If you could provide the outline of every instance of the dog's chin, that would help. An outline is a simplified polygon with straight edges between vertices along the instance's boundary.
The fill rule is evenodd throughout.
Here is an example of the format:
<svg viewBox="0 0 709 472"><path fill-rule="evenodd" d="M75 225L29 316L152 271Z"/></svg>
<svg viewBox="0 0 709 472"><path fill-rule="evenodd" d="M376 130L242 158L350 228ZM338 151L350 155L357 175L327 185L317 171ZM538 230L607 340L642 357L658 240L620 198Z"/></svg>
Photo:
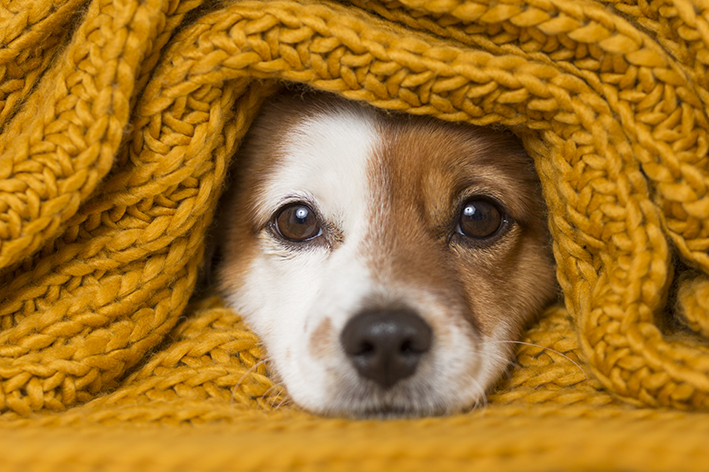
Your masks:
<svg viewBox="0 0 709 472"><path fill-rule="evenodd" d="M400 405L381 404L376 406L370 406L359 408L355 408L349 411L347 416L356 419L372 419L379 420L410 419L424 417L432 417L448 415L463 410L453 410L443 405L420 405L416 404ZM337 416L344 416L342 412L338 412Z"/></svg>
<svg viewBox="0 0 709 472"><path fill-rule="evenodd" d="M423 417L429 417L442 416L447 413L445 409L425 410L421 410L414 408L387 406L381 406L380 408L374 409L365 409L350 412L346 417L365 420L369 419L376 420L385 420L408 419ZM341 412L335 416L345 416Z"/></svg>
<svg viewBox="0 0 709 472"><path fill-rule="evenodd" d="M343 405L332 405L328 409L312 412L319 415L329 417L336 417L363 420L371 419L376 420L410 419L414 418L443 416L465 410L463 408L459 409L452 409L448 406L440 404L405 402L400 402L390 403L382 401L367 401L367 399L361 399L356 403L351 403Z"/></svg>
<svg viewBox="0 0 709 472"><path fill-rule="evenodd" d="M353 387L341 387L334 392L327 404L313 408L303 405L306 410L318 415L330 417L341 417L353 419L372 419L383 420L441 416L461 412L472 408L482 400L475 398L464 401L459 398L453 399L447 398L430 386L407 383L385 390L366 380Z"/></svg>

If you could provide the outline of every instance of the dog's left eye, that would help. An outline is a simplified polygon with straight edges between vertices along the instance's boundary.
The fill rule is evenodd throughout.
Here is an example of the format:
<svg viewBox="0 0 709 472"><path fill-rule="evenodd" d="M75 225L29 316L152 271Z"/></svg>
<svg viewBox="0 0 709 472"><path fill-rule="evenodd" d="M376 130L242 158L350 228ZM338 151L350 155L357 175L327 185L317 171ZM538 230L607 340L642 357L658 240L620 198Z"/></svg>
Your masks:
<svg viewBox="0 0 709 472"><path fill-rule="evenodd" d="M285 206L278 211L275 220L275 225L279 234L284 238L291 241L298 242L309 240L319 235L321 231L314 211L307 205L300 203L294 203Z"/></svg>
<svg viewBox="0 0 709 472"><path fill-rule="evenodd" d="M458 225L458 232L470 238L477 239L486 239L496 234L505 221L503 210L496 204L486 199L479 199L475 198L466 202L462 209Z"/></svg>

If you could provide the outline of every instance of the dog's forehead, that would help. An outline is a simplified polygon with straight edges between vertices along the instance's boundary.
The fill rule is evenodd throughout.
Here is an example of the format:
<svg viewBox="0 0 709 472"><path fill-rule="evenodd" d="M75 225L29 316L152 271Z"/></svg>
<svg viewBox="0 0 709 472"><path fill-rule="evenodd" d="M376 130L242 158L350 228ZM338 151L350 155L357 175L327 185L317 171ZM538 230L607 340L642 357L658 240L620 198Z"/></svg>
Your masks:
<svg viewBox="0 0 709 472"><path fill-rule="evenodd" d="M527 202L518 199L524 192L506 190L526 185L530 191L536 183L536 175L529 159L519 141L509 133L459 124L445 123L436 119L383 113L370 107L330 97L317 97L311 101L291 101L289 106L269 111L267 119L282 119L288 124L280 129L279 136L265 136L278 141L278 160L275 171L269 173L263 187L267 207L271 212L291 200L311 200L325 217L345 226L365 215L367 207L381 204L382 195L389 195L392 209L402 202L408 206L414 205L431 219L446 219L456 200L465 189L475 186L485 188L490 197L513 198L505 203L516 214L525 214Z"/></svg>

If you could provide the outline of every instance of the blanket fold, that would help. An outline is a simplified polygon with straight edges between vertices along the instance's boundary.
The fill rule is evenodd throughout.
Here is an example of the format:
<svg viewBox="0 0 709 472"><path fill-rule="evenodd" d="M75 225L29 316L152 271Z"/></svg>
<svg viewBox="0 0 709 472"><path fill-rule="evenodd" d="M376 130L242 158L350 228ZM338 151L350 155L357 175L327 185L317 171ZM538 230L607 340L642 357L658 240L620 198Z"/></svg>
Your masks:
<svg viewBox="0 0 709 472"><path fill-rule="evenodd" d="M333 1L73 0L20 0L0 6L0 425L33 427L95 424L236 422L256 417L278 418L282 425L309 417L288 402L287 393L270 379L257 338L218 299L190 300L203 254L204 238L230 167L238 164L238 145L263 101L287 82L295 82L387 109L482 125L507 126L520 136L537 167L547 205L564 305L550 308L527 334L510 374L489 397L488 410L519 417L522 406L553 416L557 408L572 417L634 416L632 412L666 408L684 411L709 409L709 181L707 105L709 101L709 11L700 0L614 1L592 0L353 0L345 4ZM692 424L705 413L677 413L672 417Z"/></svg>

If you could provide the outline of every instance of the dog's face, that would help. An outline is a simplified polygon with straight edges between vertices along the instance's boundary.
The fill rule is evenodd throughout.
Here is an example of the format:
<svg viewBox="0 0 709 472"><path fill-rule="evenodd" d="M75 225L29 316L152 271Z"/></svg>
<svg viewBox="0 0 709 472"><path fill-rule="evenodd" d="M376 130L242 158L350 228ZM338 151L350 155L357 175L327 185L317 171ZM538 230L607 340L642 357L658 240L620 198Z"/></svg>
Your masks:
<svg viewBox="0 0 709 472"><path fill-rule="evenodd" d="M235 178L221 210L221 262L216 271L219 289L262 339L274 372L284 383L294 401L312 412L331 415L366 416L432 415L457 411L474 405L507 367L516 340L525 324L551 300L555 293L554 270L545 222L545 210L533 164L517 139L510 133L417 117L394 115L322 94L280 97L265 107L237 156Z"/></svg>

